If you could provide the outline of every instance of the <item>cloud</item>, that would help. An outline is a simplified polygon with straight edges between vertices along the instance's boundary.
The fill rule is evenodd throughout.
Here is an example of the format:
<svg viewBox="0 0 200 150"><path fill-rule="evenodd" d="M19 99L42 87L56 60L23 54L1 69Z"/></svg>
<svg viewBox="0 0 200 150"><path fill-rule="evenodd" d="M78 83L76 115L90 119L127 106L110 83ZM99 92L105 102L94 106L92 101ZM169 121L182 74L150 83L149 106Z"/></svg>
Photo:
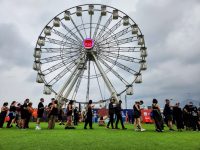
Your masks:
<svg viewBox="0 0 200 150"><path fill-rule="evenodd" d="M199 92L200 86L200 80L199 76L200 72L200 62L199 58L200 54L200 47L198 35L200 34L199 25L200 27L200 20L199 16L200 10L200 2L197 0L179 0L175 1L171 0L145 0L141 1L137 0L118 0L117 2L113 0L94 0L96 1L86 0L84 3L103 3L117 8L123 11L131 17L139 26L145 38L146 45L148 49L148 56L147 60L148 66L148 70L143 73L143 83L139 85L134 85L135 91L135 95L128 97L130 105L130 107L135 99L143 99L149 105L151 104L151 100L155 97L161 100L168 98L185 99L186 92L192 93L190 98L200 100L200 96ZM40 97L43 97L42 91L43 89L43 85L35 83L36 72L32 71L33 54L33 50L37 39L44 26L55 16L62 11L68 8L78 5L83 4L83 1L79 0L62 0L58 2L46 0L38 2L34 0L27 1L23 0L19 2L12 0L11 1L1 0L0 3L1 7L0 11L1 15L0 26L0 68L1 72L0 77L1 78L0 83L3 88L1 88L0 93L1 97L5 100L21 99L21 101L28 96L36 103ZM43 96L48 99L52 96ZM95 93L94 88L90 92ZM114 80L114 84L118 84ZM2 99L0 103L2 104Z"/></svg>

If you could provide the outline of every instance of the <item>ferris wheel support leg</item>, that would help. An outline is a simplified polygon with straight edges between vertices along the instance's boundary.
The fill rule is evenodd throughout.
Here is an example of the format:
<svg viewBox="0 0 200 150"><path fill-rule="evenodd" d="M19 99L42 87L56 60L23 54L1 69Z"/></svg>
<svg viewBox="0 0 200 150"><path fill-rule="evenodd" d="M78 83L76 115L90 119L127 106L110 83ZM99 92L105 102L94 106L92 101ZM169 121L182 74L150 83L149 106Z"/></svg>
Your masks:
<svg viewBox="0 0 200 150"><path fill-rule="evenodd" d="M67 98L69 95L72 89L77 81L77 80L81 74L82 70L83 69L79 69L78 72L70 83L70 85L64 96L64 98Z"/></svg>
<svg viewBox="0 0 200 150"><path fill-rule="evenodd" d="M62 95L65 90L73 78L78 69L79 63L74 70L72 72L70 76L66 81L61 89L58 93L56 97L56 99L60 102L62 99Z"/></svg>
<svg viewBox="0 0 200 150"><path fill-rule="evenodd" d="M111 97L115 98L116 102L118 102L118 97L116 91L108 78L103 70L103 69L97 59L95 55L93 54L92 54L94 58L95 63L102 76L104 81L105 81L106 85L108 88L111 94Z"/></svg>

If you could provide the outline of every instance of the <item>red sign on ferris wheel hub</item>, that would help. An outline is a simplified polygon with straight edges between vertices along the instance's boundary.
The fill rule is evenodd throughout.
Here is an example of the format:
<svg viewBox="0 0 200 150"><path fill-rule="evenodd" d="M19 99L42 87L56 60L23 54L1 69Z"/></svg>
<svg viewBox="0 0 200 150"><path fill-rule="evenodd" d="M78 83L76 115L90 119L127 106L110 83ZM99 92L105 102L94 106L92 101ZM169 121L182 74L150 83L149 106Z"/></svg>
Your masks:
<svg viewBox="0 0 200 150"><path fill-rule="evenodd" d="M94 44L94 42L91 38L87 38L83 41L83 45L85 49L89 49L93 48Z"/></svg>

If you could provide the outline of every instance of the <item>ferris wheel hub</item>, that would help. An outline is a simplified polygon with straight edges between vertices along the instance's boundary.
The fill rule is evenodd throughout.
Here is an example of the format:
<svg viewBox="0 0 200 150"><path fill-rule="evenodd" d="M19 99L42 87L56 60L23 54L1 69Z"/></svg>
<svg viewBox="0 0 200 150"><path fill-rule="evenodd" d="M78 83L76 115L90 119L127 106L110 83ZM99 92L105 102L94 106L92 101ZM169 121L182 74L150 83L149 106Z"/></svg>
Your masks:
<svg viewBox="0 0 200 150"><path fill-rule="evenodd" d="M89 50L93 48L94 44L94 40L90 38L87 38L83 40L83 45L85 49Z"/></svg>

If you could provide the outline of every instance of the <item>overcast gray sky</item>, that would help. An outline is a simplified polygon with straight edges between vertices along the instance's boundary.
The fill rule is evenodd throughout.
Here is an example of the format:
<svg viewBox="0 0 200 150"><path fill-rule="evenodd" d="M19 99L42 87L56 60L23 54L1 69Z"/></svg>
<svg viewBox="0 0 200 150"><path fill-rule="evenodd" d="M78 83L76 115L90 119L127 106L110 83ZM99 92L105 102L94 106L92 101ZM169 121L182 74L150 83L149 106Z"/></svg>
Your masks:
<svg viewBox="0 0 200 150"><path fill-rule="evenodd" d="M148 70L143 73L143 83L135 86L135 95L129 98L129 104L132 104L134 100L143 99L148 106L151 102L152 98L156 98L162 102L166 98L170 98L181 101L187 99L189 95L191 99L200 100L200 43L199 39L200 31L200 0L56 0L41 0L36 2L35 0L0 0L0 87L0 106L5 101L9 102L16 100L22 103L25 98L29 98L36 104L40 97L44 97L48 103L51 96L46 96L42 95L43 87L35 82L36 72L32 71L33 57L33 53L36 41L44 26L57 14L64 10L77 5L88 3L99 3L109 5L119 9L123 11L131 17L140 27L145 37L146 45L148 49Z"/></svg>

